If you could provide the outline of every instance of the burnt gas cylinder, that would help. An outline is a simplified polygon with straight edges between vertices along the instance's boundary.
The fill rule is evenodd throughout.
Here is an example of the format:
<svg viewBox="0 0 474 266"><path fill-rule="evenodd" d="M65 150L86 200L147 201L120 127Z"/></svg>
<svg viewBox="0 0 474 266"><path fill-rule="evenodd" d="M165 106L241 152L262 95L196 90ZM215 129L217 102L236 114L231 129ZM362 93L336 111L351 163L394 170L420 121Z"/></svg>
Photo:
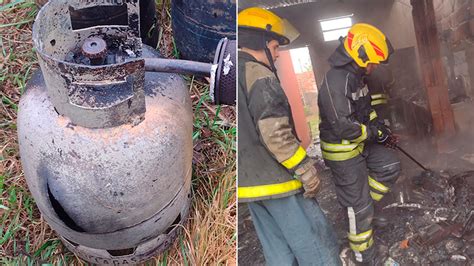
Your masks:
<svg viewBox="0 0 474 266"><path fill-rule="evenodd" d="M70 9L71 24L74 29L80 29L100 25L128 25L128 19L126 6L113 5L111 6L94 6L82 9ZM154 0L140 0L140 34L143 43L156 48L158 41L158 27L156 13L156 4ZM42 7L49 0L35 0L35 2L38 7Z"/></svg>
<svg viewBox="0 0 474 266"><path fill-rule="evenodd" d="M190 98L186 84L180 76L174 74L145 72L143 57L159 57L158 53L150 47L141 44L138 25L138 2L126 2L130 24L126 26L100 26L73 30L70 23L70 9L90 8L98 3L112 5L110 1L77 1L51 0L38 13L33 29L33 39L41 69L30 80L20 101L18 117L18 134L21 160L28 186L40 211L47 222L59 235L67 248L86 261L97 264L131 264L145 260L170 246L177 235L189 212L192 163L192 130L193 122Z"/></svg>
<svg viewBox="0 0 474 266"><path fill-rule="evenodd" d="M193 0L189 1L181 0L173 0L171 4L171 10L173 33L174 39L181 58L190 60L194 60L204 62L212 62L214 57L215 49L221 39L227 37L228 39L235 40L236 28L236 0L211 1L203 0Z"/></svg>

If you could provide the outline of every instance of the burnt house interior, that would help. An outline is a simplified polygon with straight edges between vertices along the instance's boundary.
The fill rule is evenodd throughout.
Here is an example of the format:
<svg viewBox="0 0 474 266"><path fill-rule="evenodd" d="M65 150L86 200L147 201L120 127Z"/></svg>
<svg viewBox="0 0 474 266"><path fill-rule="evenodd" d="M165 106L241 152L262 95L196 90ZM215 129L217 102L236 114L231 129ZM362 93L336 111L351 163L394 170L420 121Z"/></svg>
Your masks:
<svg viewBox="0 0 474 266"><path fill-rule="evenodd" d="M332 34L322 28L321 22L339 18L350 18L351 24L363 22L375 25L389 38L395 50L388 65L393 74L395 82L390 91L390 101L388 105L392 129L400 138L400 146L430 171L425 170L399 151L403 171L391 193L380 202L392 219L387 227L379 229L375 240L388 247L390 260L401 265L472 265L474 261L474 228L473 224L474 174L474 0L286 0L240 0L239 11L248 7L257 6L268 9L291 22L300 33L299 38L282 50L304 47L308 49L317 86L321 83L329 66L327 59L339 44L337 32ZM265 262L248 213L244 204L239 204L239 262ZM320 205L335 227L341 243L341 249L345 247L346 223L343 209L338 205L329 170L323 173L324 186L318 197ZM317 138L311 145L319 146Z"/></svg>

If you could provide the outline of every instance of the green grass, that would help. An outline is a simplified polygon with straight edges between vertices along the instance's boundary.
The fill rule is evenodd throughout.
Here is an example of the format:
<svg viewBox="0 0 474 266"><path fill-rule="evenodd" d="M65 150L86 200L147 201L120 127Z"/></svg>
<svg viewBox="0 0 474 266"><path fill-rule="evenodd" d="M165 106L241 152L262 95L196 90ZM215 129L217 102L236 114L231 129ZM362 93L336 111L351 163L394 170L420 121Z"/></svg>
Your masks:
<svg viewBox="0 0 474 266"><path fill-rule="evenodd" d="M44 221L27 186L20 163L16 131L16 118L19 100L33 72L38 68L36 55L31 42L31 24L38 10L32 0L15 0L10 3L0 7L0 65L0 85L2 89L0 93L0 220L0 265L81 265L80 261L64 247L58 237ZM193 105L194 118L193 123L194 160L192 183L193 202L189 221L184 229L184 234L180 236L170 249L145 264L150 265L184 265L231 264L235 260L236 244L235 221L236 217L235 174L236 133L234 107L213 106L208 95L209 88L207 84L192 77L185 77L188 83ZM159 10L165 5L165 16L160 23L158 48L163 56L177 58L179 54L171 34L169 0L157 1Z"/></svg>
<svg viewBox="0 0 474 266"><path fill-rule="evenodd" d="M10 82L14 87L19 89L19 94L23 93L27 81L31 75L31 71L37 63L36 55L31 46L31 36L16 34L18 32L22 32L25 28L29 29L38 11L34 1L18 0L6 5L0 8L0 13L9 14L18 14L11 20L0 24L0 29L3 33L0 37L0 44L1 56L6 59L4 67L0 67L0 85L8 86ZM11 99L10 99L2 93L1 97L4 104L13 104Z"/></svg>
<svg viewBox="0 0 474 266"><path fill-rule="evenodd" d="M16 104L10 99L7 96L3 95L2 96L2 103L8 105L16 111L18 111L18 105Z"/></svg>

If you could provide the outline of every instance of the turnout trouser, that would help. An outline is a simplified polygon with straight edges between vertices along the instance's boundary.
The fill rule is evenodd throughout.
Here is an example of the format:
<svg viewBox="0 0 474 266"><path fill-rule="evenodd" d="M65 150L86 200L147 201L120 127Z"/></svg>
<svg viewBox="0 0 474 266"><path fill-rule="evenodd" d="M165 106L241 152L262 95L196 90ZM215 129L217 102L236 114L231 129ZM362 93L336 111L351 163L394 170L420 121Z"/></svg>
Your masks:
<svg viewBox="0 0 474 266"><path fill-rule="evenodd" d="M336 236L331 225L329 224L315 199L305 199L300 193L287 197L276 199L258 201L249 203L248 205L257 234L261 244L267 265L340 265L341 263L339 256L339 247Z"/></svg>
<svg viewBox="0 0 474 266"><path fill-rule="evenodd" d="M359 261L367 261L373 259L374 254L372 222L374 211L373 201L380 201L385 194L389 192L390 186L394 184L400 173L400 162L395 151L378 144L372 144L370 143L365 145L363 152L359 155L348 160L336 161L325 160L327 166L331 168L334 182L336 186L336 194L341 205L347 208L347 213L349 220L349 232L348 237L351 249L355 252L356 259Z"/></svg>

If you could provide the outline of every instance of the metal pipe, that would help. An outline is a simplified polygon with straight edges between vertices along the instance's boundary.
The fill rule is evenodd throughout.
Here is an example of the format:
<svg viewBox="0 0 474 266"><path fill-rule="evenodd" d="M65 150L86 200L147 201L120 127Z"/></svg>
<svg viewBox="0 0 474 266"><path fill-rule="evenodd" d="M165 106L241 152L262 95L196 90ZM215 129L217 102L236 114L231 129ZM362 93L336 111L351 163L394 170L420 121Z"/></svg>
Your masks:
<svg viewBox="0 0 474 266"><path fill-rule="evenodd" d="M213 64L186 60L173 59L153 58L145 58L145 70L152 72L163 72L170 73L189 74L210 77L212 69Z"/></svg>
<svg viewBox="0 0 474 266"><path fill-rule="evenodd" d="M430 170L429 170L425 167L413 157L409 154L403 149L400 146L396 145L394 146L403 153L414 162L423 169L428 172L430 172Z"/></svg>

